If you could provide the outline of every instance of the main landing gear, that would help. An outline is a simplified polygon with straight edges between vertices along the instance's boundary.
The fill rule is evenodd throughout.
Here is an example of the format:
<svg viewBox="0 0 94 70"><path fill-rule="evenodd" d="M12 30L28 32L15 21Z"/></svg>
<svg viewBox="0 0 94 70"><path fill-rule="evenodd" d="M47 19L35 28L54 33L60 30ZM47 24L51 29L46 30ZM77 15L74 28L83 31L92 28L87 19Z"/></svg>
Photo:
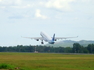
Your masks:
<svg viewBox="0 0 94 70"><path fill-rule="evenodd" d="M44 44L44 42L41 42L41 44Z"/></svg>
<svg viewBox="0 0 94 70"><path fill-rule="evenodd" d="M44 44L43 39L41 43L42 44Z"/></svg>

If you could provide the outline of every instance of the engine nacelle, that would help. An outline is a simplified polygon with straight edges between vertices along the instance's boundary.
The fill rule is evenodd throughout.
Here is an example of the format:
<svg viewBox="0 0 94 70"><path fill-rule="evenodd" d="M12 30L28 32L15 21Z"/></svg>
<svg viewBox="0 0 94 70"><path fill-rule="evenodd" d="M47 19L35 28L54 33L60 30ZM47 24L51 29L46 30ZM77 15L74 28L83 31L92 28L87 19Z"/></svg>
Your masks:
<svg viewBox="0 0 94 70"><path fill-rule="evenodd" d="M56 38L55 41L57 41Z"/></svg>
<svg viewBox="0 0 94 70"><path fill-rule="evenodd" d="M36 41L39 41L39 39L36 39Z"/></svg>

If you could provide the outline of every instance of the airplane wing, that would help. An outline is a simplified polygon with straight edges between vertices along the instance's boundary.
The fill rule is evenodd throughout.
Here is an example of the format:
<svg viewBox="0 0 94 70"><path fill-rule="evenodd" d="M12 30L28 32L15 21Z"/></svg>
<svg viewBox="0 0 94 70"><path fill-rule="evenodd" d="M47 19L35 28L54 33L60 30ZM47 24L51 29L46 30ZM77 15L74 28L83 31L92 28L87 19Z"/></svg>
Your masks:
<svg viewBox="0 0 94 70"><path fill-rule="evenodd" d="M56 40L63 39L73 38L77 38L79 36L75 37L55 37Z"/></svg>
<svg viewBox="0 0 94 70"><path fill-rule="evenodd" d="M24 37L22 38L34 39L38 41L40 40L44 40L43 39L42 37Z"/></svg>

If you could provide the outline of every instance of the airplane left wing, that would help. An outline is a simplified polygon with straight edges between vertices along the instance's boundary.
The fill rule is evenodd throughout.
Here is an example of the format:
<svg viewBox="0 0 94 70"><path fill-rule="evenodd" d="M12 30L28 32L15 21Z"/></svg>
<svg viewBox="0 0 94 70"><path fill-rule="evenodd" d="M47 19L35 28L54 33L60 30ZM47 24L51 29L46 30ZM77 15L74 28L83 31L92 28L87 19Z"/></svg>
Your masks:
<svg viewBox="0 0 94 70"><path fill-rule="evenodd" d="M24 37L22 38L34 39L38 41L40 40L44 40L43 39L42 37Z"/></svg>

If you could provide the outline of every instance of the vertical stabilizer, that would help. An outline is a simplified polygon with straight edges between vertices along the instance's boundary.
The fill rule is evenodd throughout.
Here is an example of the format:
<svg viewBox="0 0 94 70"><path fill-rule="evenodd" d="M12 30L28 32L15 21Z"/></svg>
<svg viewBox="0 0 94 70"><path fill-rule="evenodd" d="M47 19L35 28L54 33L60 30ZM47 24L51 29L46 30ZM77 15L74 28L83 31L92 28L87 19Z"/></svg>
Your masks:
<svg viewBox="0 0 94 70"><path fill-rule="evenodd" d="M55 33L52 38L52 41L55 41Z"/></svg>

